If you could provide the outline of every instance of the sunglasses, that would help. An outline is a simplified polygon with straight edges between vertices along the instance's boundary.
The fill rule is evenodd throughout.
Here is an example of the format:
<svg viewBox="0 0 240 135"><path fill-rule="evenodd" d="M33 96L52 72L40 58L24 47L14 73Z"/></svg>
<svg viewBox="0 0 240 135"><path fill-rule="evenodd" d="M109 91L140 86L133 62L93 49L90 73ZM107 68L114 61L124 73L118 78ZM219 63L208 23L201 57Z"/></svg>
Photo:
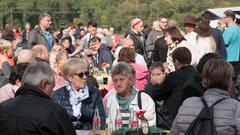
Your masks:
<svg viewBox="0 0 240 135"><path fill-rule="evenodd" d="M81 72L77 74L74 75L77 75L81 78L83 78L85 74L86 77L88 77L90 73L91 72L87 71L85 72Z"/></svg>

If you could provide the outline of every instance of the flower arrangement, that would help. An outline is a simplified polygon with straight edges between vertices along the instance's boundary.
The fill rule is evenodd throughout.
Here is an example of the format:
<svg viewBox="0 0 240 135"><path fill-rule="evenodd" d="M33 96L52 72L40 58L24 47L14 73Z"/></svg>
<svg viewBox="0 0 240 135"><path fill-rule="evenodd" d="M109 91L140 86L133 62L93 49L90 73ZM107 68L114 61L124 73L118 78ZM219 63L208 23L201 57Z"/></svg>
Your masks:
<svg viewBox="0 0 240 135"><path fill-rule="evenodd" d="M148 121L145 117L144 115L146 111L142 109L137 112L136 113L137 118L142 121Z"/></svg>
<svg viewBox="0 0 240 135"><path fill-rule="evenodd" d="M148 121L153 119L155 117L150 114L146 114L145 112L147 111L142 109L140 110L136 113L136 115L139 120L147 122Z"/></svg>
<svg viewBox="0 0 240 135"><path fill-rule="evenodd" d="M109 65L108 63L103 63L101 64L102 68L106 68L110 66Z"/></svg>
<svg viewBox="0 0 240 135"><path fill-rule="evenodd" d="M142 133L144 134L148 134L149 130L148 120L149 120L146 116L145 112L147 111L142 109L140 110L136 113L137 118L141 121Z"/></svg>

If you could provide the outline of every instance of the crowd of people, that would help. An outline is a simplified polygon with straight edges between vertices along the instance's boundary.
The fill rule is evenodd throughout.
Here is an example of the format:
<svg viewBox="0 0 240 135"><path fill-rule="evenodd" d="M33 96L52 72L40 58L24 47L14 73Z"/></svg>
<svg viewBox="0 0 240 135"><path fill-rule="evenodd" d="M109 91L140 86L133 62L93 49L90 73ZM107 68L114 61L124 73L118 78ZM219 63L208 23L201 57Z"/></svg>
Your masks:
<svg viewBox="0 0 240 135"><path fill-rule="evenodd" d="M89 130L96 129L96 124L100 124L99 129L110 128L114 131L119 129L119 123L121 128L130 128L136 126L133 122L135 113L141 111L145 114L136 121L139 128L146 122L149 127L157 127L165 130L169 130L171 135L180 135L184 134L206 105L213 108L213 118L217 134L221 135L240 134L240 105L239 101L240 83L240 27L235 23L236 16L233 11L227 10L219 21L221 25L217 28L210 27L210 17L201 15L198 22L195 16L187 16L183 18L185 31L182 31L175 20L170 20L166 15L161 15L153 23L151 27L145 25L142 19L136 18L131 21L129 30L121 36L116 34L113 27L107 28L99 28L96 22L91 21L85 26L81 23L76 26L71 24L66 29L58 28L51 32L52 17L47 13L42 13L39 17L39 23L32 29L30 23L26 23L24 31L19 27L13 28L10 24L6 24L0 36L0 134L9 135L17 134L22 135L28 134L45 135L76 135L75 129ZM98 77L105 72L109 80L101 84ZM106 122L111 123L110 127L106 126ZM94 119L99 115L99 120ZM122 121L119 122L119 115Z"/></svg>

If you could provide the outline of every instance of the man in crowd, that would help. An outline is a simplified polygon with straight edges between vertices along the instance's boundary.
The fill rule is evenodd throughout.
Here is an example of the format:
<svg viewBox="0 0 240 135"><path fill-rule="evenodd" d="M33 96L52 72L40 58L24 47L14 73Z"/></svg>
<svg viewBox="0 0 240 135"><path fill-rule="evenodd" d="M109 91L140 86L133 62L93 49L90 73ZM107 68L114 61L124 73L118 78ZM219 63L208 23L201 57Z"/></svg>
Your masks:
<svg viewBox="0 0 240 135"><path fill-rule="evenodd" d="M232 10L228 10L224 12L224 22L226 23L227 27L228 28L224 30L223 35L224 41L226 46L227 54L227 62L230 62L233 66L235 70L236 74L240 73L240 62L239 64L240 58L240 28L236 25L235 20L235 14Z"/></svg>
<svg viewBox="0 0 240 135"><path fill-rule="evenodd" d="M25 28L22 34L23 40L22 39L23 43L26 43L28 40L29 33L31 29L31 25L28 21L27 23L26 21Z"/></svg>
<svg viewBox="0 0 240 135"><path fill-rule="evenodd" d="M66 111L59 105L52 101L50 97L52 96L55 79L54 81L54 73L48 64L43 62L40 62L35 64L29 65L24 74L22 80L22 85L17 91L14 98L6 101L0 104L0 134L5 135L30 135L28 134L35 135L76 135L75 131L69 118Z"/></svg>
<svg viewBox="0 0 240 135"><path fill-rule="evenodd" d="M100 69L102 69L102 64L104 63L109 64L108 70L110 70L111 69L114 57L112 53L111 52L110 48L106 46L107 45L101 43L101 39L99 37L95 36L96 37L92 37L90 41L90 49L87 49L85 52L85 54L89 55L93 55L94 58L93 58L95 66L99 68Z"/></svg>
<svg viewBox="0 0 240 135"><path fill-rule="evenodd" d="M190 50L185 47L180 47L176 49L175 49L172 55L174 66L176 70L176 71L171 73L167 76L165 78L162 84L158 84L154 85L153 90L154 95L153 96L154 100L159 101L165 100L164 101L160 112L157 116L158 120L158 126L165 129L170 129L173 121L175 117L177 114L178 110L181 105L183 101L182 98L183 88L188 79L193 79L197 74L197 73L194 68L194 67L190 65L192 56Z"/></svg>
<svg viewBox="0 0 240 135"><path fill-rule="evenodd" d="M49 14L45 13L44 13L39 16L39 25L31 31L30 32L28 36L28 40L27 45L31 47L35 45L40 44L46 46L48 50L48 52L50 52L52 47L53 47L54 43L54 39L52 34L49 30L50 26L52 22L51 20L51 16Z"/></svg>
<svg viewBox="0 0 240 135"><path fill-rule="evenodd" d="M35 57L36 62L42 61L43 62L47 62L48 64L49 60L49 56L48 49L43 45L36 45L32 48L33 54Z"/></svg>
<svg viewBox="0 0 240 135"><path fill-rule="evenodd" d="M30 49L23 49L21 50L20 50L17 56L17 61L18 65L20 63L26 63L24 62L30 63L34 63L35 61L35 56L33 55L33 51Z"/></svg>
<svg viewBox="0 0 240 135"><path fill-rule="evenodd" d="M164 31L167 27L168 20L166 16L164 15L160 15L158 20L156 21L154 22L156 22L158 26L155 27L155 29L153 25L153 29L154 28L149 34L146 42L146 48L145 46L146 50L148 59L150 59L152 56L152 51L154 51L154 45L156 40L163 36L164 32ZM152 24L154 25L154 23Z"/></svg>
<svg viewBox="0 0 240 135"><path fill-rule="evenodd" d="M90 47L90 41L92 37L96 36L97 32L96 29L97 31L97 23L96 23L92 21L88 22L87 28L88 32L88 34L87 34L81 39L83 43L82 46L81 44L82 49L86 49Z"/></svg>
<svg viewBox="0 0 240 135"><path fill-rule="evenodd" d="M162 63L166 62L167 53L168 49L168 47L165 40L163 39L165 38L164 33L163 33L166 28L168 27L168 20L166 16L162 15L159 18L159 25L162 31L162 32L161 36L157 37L157 38L154 44L154 48L152 56L152 61L157 62L162 62Z"/></svg>

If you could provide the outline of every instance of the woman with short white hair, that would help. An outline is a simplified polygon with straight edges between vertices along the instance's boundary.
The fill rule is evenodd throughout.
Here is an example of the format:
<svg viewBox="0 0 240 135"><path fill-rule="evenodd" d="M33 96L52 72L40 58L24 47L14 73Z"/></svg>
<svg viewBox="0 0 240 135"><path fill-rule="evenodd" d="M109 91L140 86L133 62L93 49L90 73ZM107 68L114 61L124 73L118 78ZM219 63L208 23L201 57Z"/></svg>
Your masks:
<svg viewBox="0 0 240 135"><path fill-rule="evenodd" d="M87 78L89 74L89 64L86 59L82 58L81 59L73 58L72 58L68 60L63 64L63 71L68 81L67 85L64 86L60 88L55 91L53 97L52 97L55 102L59 103L62 107L66 109L68 114L72 121L75 127L75 128L82 129L92 129L92 124L94 113L95 108L98 108L102 124L102 126L105 120L105 115L103 107L102 99L99 90L96 88L88 87L87 82Z"/></svg>
<svg viewBox="0 0 240 135"><path fill-rule="evenodd" d="M145 112L144 116L148 116L147 119L150 127L156 125L156 119L155 104L151 98L150 96L145 93L139 93L138 95L138 92L134 86L135 82L135 70L128 64L124 62L119 62L117 65L113 66L111 73L111 77L113 82L114 88L107 96L106 101L106 107L109 111L108 113L110 117L110 120L114 122L115 120L117 110L120 110L123 122L122 121L123 127L128 128L129 121L129 115L131 107L134 111L144 110ZM139 104L142 104L142 108L139 108ZM138 102L138 98L140 99L141 103ZM139 97L139 94L141 94L141 97Z"/></svg>

